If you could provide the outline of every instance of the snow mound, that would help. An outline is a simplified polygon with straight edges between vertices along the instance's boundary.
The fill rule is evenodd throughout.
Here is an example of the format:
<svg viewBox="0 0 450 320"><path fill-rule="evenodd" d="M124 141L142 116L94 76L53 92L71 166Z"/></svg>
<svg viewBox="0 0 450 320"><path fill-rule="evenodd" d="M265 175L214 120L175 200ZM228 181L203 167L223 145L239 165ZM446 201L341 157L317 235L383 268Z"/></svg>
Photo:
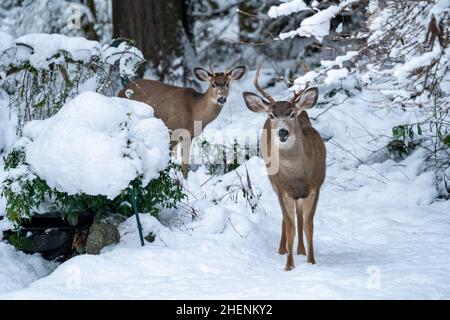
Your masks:
<svg viewBox="0 0 450 320"><path fill-rule="evenodd" d="M153 118L153 109L146 104L125 99L107 97L91 92L85 92L66 104L56 115L49 119L32 121L25 126L24 132L26 160L34 173L47 182L49 186L70 194L84 193L92 195L105 195L112 200L137 177L142 175L144 185L159 176L159 172L167 167L169 159L169 135L168 130L160 119Z"/></svg>
<svg viewBox="0 0 450 320"><path fill-rule="evenodd" d="M46 67L49 59L62 51L69 53L74 60L79 61L88 62L92 55L99 49L100 45L97 41L91 41L81 37L69 37L57 34L44 34L32 33L21 37L16 40L17 47L26 47L18 52L20 57L23 53L23 59L25 60L29 59L31 65L39 69L39 68ZM30 53L29 50L33 50Z"/></svg>
<svg viewBox="0 0 450 320"><path fill-rule="evenodd" d="M0 292L12 292L10 291L21 289L28 286L33 282L40 278L48 275L56 267L56 263L46 261L38 255L28 255L18 251L12 246L3 242L0 242Z"/></svg>

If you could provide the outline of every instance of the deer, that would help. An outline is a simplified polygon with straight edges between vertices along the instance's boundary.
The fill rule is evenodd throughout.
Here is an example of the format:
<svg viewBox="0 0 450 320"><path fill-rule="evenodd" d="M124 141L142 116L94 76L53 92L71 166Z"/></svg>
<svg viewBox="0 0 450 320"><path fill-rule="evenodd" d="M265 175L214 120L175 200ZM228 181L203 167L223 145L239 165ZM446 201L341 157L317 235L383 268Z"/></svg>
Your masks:
<svg viewBox="0 0 450 320"><path fill-rule="evenodd" d="M295 215L297 219L298 238L297 255L307 255L307 263L315 264L313 244L314 218L319 196L320 188L324 181L326 170L326 150L325 145L319 133L313 128L306 110L312 108L317 102L319 90L315 87L307 87L294 93L291 101L276 101L266 92L261 88L258 82L261 64L255 73L254 86L264 98L250 92L242 92L247 107L250 111L267 115L261 136L261 151L271 185L277 195L282 214L282 221L281 236L278 253L282 255L287 254L285 270L288 271L294 268L293 246L296 231L295 226ZM303 238L304 231L307 243L307 251L306 253Z"/></svg>
<svg viewBox="0 0 450 320"><path fill-rule="evenodd" d="M154 80L140 79L132 82L118 93L118 97L126 98L138 101L143 102L153 107L155 117L160 118L172 132L170 150L176 155L177 145L182 141L182 171L185 179L188 175L190 150L192 138L198 136L208 124L217 118L226 102L229 93L230 85L232 81L241 79L246 70L245 66L237 66L229 71L215 72L211 64L209 71L201 67L196 67L193 71L196 78L200 81L209 83L207 90L202 93L190 88L180 87L167 84ZM196 128L196 124L199 124L200 128Z"/></svg>

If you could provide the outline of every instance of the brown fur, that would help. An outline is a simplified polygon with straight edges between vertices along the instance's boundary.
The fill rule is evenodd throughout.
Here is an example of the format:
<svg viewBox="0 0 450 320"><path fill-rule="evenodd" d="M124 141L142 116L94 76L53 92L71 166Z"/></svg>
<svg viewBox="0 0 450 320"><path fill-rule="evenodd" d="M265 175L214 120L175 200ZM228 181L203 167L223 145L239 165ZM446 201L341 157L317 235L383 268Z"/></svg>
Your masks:
<svg viewBox="0 0 450 320"><path fill-rule="evenodd" d="M186 129L190 132L192 137L194 136L194 121L202 121L204 127L217 117L223 107L218 104L211 101L213 92L211 87L203 94L198 92L191 88L186 88L178 87L151 80L140 79L132 83L127 87L122 89L117 96L125 98L125 92L130 88L133 92L130 99L143 102L152 106L156 117L162 119L163 121L170 130L182 129Z"/></svg>
<svg viewBox="0 0 450 320"><path fill-rule="evenodd" d="M216 119L224 105L219 103L218 97L226 98L229 92L229 88L231 80L237 80L241 78L245 71L245 66L239 66L228 72L211 73L202 68L195 68L194 72L197 78L201 81L209 81L210 84L207 90L203 93L198 92L191 88L178 87L151 80L140 79L132 82L128 87L124 88L119 92L118 96L146 103L153 107L155 117L160 118L172 132L178 129L183 129L188 131L190 135L188 143L182 143L183 148L182 153L183 159L182 164L184 177L187 177L189 163L190 145L190 141L196 136L211 122ZM179 142L171 140L171 151L176 152L176 147ZM201 122L201 127L199 132L195 132L195 122ZM131 93L127 95L127 90Z"/></svg>
<svg viewBox="0 0 450 320"><path fill-rule="evenodd" d="M325 178L326 158L325 146L318 132L312 127L307 114L304 110L298 118L298 124L295 128L296 145L288 150L280 149L278 159L268 158L272 154L271 149L275 144L271 132L270 119L266 120L264 128L267 133L267 151L263 151L263 156L268 167L274 161L279 161L279 169L277 173L268 176L273 188L278 195L283 215L282 232L279 249L280 254L289 253L285 270L290 270L294 267L293 254L293 240L295 236L295 215L297 215L298 241L297 254L306 254L303 242L303 228L307 239L308 246L307 261L314 265L315 261L313 247L313 220L318 199L320 188Z"/></svg>
<svg viewBox="0 0 450 320"><path fill-rule="evenodd" d="M255 112L266 112L269 116L265 123L261 139L262 143L262 151L271 184L278 197L283 216L279 249L280 254L287 254L286 270L294 269L293 246L296 231L295 224L295 217L297 217L298 241L297 254L306 254L308 263L315 263L313 244L313 221L319 195L320 188L325 178L326 164L326 152L325 145L319 134L311 125L310 119L305 110L313 106L317 101L318 92L316 88L308 89L297 95L290 101L275 101L261 89L255 86L266 97L270 97L269 102L250 92L244 92L243 96L248 108ZM280 143L282 136L272 133L289 132L289 137ZM303 232L305 233L308 247L306 252L303 240Z"/></svg>

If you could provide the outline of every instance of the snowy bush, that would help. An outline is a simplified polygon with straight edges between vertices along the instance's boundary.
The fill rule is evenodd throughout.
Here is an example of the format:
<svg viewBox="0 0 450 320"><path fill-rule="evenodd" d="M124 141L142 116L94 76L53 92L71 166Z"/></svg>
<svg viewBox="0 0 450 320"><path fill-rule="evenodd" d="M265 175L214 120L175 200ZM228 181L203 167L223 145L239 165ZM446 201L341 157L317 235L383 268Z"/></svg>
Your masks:
<svg viewBox="0 0 450 320"><path fill-rule="evenodd" d="M391 102L392 107L409 108L417 109L417 120L407 123L401 123L393 129L393 141L390 145L391 150L403 154L407 154L418 146L425 148L427 152L425 157L426 165L425 170L434 170L436 178L436 186L441 193L447 196L450 192L450 118L449 114L450 104L450 55L448 26L450 25L450 0L405 1L371 0L369 7L370 15L369 22L370 34L368 40L368 46L365 53L370 62L367 67L370 71L372 80L381 77L389 80L389 84L397 93Z"/></svg>
<svg viewBox="0 0 450 320"><path fill-rule="evenodd" d="M368 30L364 32L355 32L348 36L358 39L367 39L367 43L356 50L349 50L343 55L337 56L334 60L322 61L318 67L295 79L293 89L297 90L309 85L318 85L322 94L318 105L328 106L325 112L336 105L341 105L345 100L363 90L376 90L384 93L383 107L388 107L417 110L417 118L412 122L399 123L392 128L392 138L385 148L399 161L419 147L426 149L424 170L435 170L436 188L446 197L450 192L450 121L449 117L450 101L450 56L448 26L450 22L450 0L405 1L370 0L367 10L368 16L367 20ZM322 10L315 9L313 5L309 6L302 1L291 1L271 8L268 14L273 18L289 15L296 12L314 10L314 14L303 20L299 28L290 32L280 34L280 40L295 36L314 37L320 41L330 35L330 22L337 13L349 7L354 1L341 1Z"/></svg>
<svg viewBox="0 0 450 320"><path fill-rule="evenodd" d="M0 30L11 34L17 37L31 33L56 33L71 36L78 36L85 37L91 40L97 40L104 43L111 39L112 29L111 19L112 15L111 10L111 0L81 1L77 0L4 0L0 4L0 17L2 21L0 25Z"/></svg>
<svg viewBox="0 0 450 320"><path fill-rule="evenodd" d="M173 179L169 172L173 167L169 161L169 133L162 121L153 117L153 111L148 105L130 100L117 98L109 98L93 92L85 92L63 106L57 114L46 120L33 120L25 126L22 137L15 145L5 161L6 176L4 180L2 193L7 199L7 217L19 225L21 221L43 211L57 211L72 221L76 221L77 214L85 210L131 213L128 189L132 187L137 191L139 211L155 214L159 212L158 205L172 207L184 197L179 183Z"/></svg>
<svg viewBox="0 0 450 320"><path fill-rule="evenodd" d="M292 0L292 1L276 6L271 7L268 13L269 17L273 18L277 18L280 16L284 16L303 11L309 11L314 9L318 10L312 15L302 20L301 25L295 30L281 33L278 37L282 40L296 36L307 37L315 37L320 43L324 37L329 35L330 31L330 22L336 15L352 4L359 0L344 0L335 5L331 5L321 11L317 9L318 2L315 2L312 8L305 4L304 0Z"/></svg>
<svg viewBox="0 0 450 320"><path fill-rule="evenodd" d="M105 94L114 94L114 84L113 70L116 66L122 79L132 77L143 60L142 53L138 50L125 42L114 45L101 45L95 41L90 41L83 38L71 37L55 34L30 34L19 38L14 41L12 37L2 36L3 40L0 44L0 92L2 88L9 96L9 106L18 116L18 131L20 132L26 122L36 119L45 119L54 114L61 108L63 104L84 91L94 91Z"/></svg>

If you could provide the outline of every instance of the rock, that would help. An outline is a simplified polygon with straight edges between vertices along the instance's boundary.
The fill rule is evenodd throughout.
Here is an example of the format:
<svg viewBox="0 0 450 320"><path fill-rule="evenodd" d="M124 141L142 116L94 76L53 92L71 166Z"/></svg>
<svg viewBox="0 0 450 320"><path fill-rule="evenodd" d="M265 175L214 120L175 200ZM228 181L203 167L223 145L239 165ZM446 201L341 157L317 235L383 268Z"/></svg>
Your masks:
<svg viewBox="0 0 450 320"><path fill-rule="evenodd" d="M43 233L34 234L30 236L20 236L15 233L10 233L8 237L7 236L8 241L18 249L27 253L41 253L44 258L48 260L52 260L66 254L71 251L72 241L72 233L68 231L58 230L51 230L51 231Z"/></svg>
<svg viewBox="0 0 450 320"><path fill-rule="evenodd" d="M89 254L99 254L101 250L105 247L119 242L120 236L118 229L114 225L110 224L102 223L98 222L94 222L91 227L90 227L86 245L86 252Z"/></svg>
<svg viewBox="0 0 450 320"><path fill-rule="evenodd" d="M95 223L96 222L107 224L110 224L118 228L120 224L122 224L127 218L127 217L121 214L117 213L110 213L106 215L96 215L94 219Z"/></svg>

